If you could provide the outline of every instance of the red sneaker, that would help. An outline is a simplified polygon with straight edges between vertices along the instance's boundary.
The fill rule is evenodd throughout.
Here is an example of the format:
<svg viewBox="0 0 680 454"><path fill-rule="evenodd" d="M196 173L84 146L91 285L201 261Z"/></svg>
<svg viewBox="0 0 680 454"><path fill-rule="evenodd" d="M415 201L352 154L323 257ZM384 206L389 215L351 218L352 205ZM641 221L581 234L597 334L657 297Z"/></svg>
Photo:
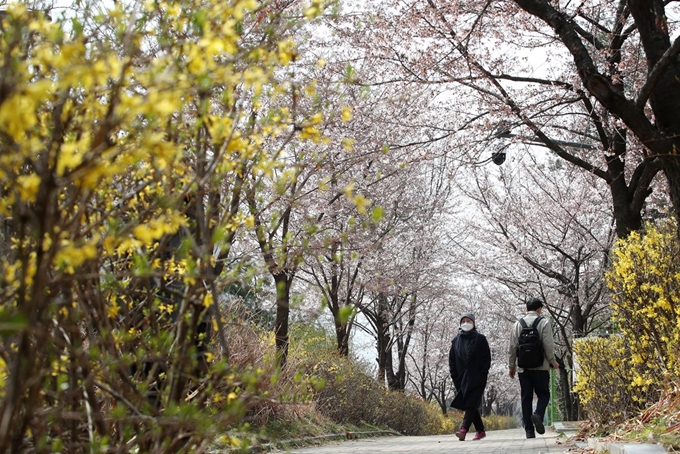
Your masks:
<svg viewBox="0 0 680 454"><path fill-rule="evenodd" d="M486 435L485 431L477 431L473 439L474 440L481 440L481 439L486 437Z"/></svg>
<svg viewBox="0 0 680 454"><path fill-rule="evenodd" d="M468 429L467 429L463 427L459 429L455 434L458 438L460 441L464 441L467 433Z"/></svg>

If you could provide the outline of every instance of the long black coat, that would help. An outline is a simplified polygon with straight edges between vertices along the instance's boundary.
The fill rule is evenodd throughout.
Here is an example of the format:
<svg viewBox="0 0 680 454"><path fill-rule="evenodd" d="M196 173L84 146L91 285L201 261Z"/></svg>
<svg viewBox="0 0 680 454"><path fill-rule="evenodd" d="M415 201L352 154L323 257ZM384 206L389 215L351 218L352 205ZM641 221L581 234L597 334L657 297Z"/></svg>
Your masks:
<svg viewBox="0 0 680 454"><path fill-rule="evenodd" d="M450 375L458 392L451 403L451 407L463 410L469 408L478 408L481 404L488 377L491 361L490 349L486 337L475 330L468 332L460 332L452 341L449 357L449 363ZM472 338L473 346L469 357L465 360L463 336Z"/></svg>

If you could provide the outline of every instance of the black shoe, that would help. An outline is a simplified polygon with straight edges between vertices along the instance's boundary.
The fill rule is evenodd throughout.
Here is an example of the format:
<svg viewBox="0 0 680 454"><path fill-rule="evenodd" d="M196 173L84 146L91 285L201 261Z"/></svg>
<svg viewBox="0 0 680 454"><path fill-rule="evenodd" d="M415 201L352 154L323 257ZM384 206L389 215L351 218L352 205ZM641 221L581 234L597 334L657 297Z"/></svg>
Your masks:
<svg viewBox="0 0 680 454"><path fill-rule="evenodd" d="M538 415L534 414L530 417L532 422L535 427L536 432L539 434L544 434L545 432L545 428L540 417Z"/></svg>
<svg viewBox="0 0 680 454"><path fill-rule="evenodd" d="M536 436L533 430L527 430L526 433L526 438L528 439L532 438L536 438Z"/></svg>

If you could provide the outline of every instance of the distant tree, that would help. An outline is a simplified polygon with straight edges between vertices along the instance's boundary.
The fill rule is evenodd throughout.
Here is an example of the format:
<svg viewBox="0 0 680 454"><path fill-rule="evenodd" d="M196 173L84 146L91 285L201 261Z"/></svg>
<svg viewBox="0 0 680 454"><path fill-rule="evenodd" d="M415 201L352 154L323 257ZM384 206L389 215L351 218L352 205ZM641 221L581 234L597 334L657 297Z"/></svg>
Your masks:
<svg viewBox="0 0 680 454"><path fill-rule="evenodd" d="M302 271L305 280L318 286L323 295L324 303L333 316L338 348L342 354L348 354L351 330L355 328L357 308L364 307L371 298L366 283L379 281L382 275L388 273L399 274L384 259L398 253L384 248L403 248L397 237L412 228L424 232L450 208L448 175L456 165L446 160L445 145L435 138L440 127L428 124L428 103L433 94L426 86L415 89L379 83L385 76L380 67L356 57L362 51L346 45L343 30L344 4L338 4L339 13L325 17L318 25L323 31L306 39L305 50L325 62L321 67L306 66L304 73L315 77L318 95L329 108L351 105L351 117L346 121L327 122L322 130L330 142L325 149L325 160L318 174L325 189L317 192L315 201L305 204L306 212L316 214L318 222ZM405 267L410 262L404 259L400 264ZM403 241L414 242L413 237Z"/></svg>
<svg viewBox="0 0 680 454"><path fill-rule="evenodd" d="M433 301L423 307L418 328L414 338L414 345L408 354L410 360L407 365L409 372L408 378L410 386L426 401L435 401L444 415L448 411L451 398L452 382L449 375L448 352L453 337L457 332L456 315L451 316L450 302L453 296L448 292L438 300Z"/></svg>
<svg viewBox="0 0 680 454"><path fill-rule="evenodd" d="M378 378L386 383L390 389L405 390L409 378L408 363L410 348L418 333L426 328L422 325L428 321L423 316L434 299L441 298L442 293L447 291L446 281L449 275L441 272L446 255L437 235L428 229L435 229L434 225L421 224L415 231L401 234L395 233L383 240L381 247L368 265L364 275L366 290L366 297L358 303L357 308L369 323L362 328L375 338L377 351ZM409 224L399 228L411 228L414 224Z"/></svg>

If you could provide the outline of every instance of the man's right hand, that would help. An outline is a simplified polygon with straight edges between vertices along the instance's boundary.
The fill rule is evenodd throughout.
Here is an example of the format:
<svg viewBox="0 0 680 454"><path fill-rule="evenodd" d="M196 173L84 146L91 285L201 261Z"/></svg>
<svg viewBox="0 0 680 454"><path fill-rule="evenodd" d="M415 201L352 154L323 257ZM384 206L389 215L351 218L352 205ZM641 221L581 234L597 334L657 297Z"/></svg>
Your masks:
<svg viewBox="0 0 680 454"><path fill-rule="evenodd" d="M559 363L555 362L554 361L551 365L552 368L555 369L559 369Z"/></svg>
<svg viewBox="0 0 680 454"><path fill-rule="evenodd" d="M509 370L509 374L510 378L514 379L515 378L516 370L515 368L510 368Z"/></svg>

